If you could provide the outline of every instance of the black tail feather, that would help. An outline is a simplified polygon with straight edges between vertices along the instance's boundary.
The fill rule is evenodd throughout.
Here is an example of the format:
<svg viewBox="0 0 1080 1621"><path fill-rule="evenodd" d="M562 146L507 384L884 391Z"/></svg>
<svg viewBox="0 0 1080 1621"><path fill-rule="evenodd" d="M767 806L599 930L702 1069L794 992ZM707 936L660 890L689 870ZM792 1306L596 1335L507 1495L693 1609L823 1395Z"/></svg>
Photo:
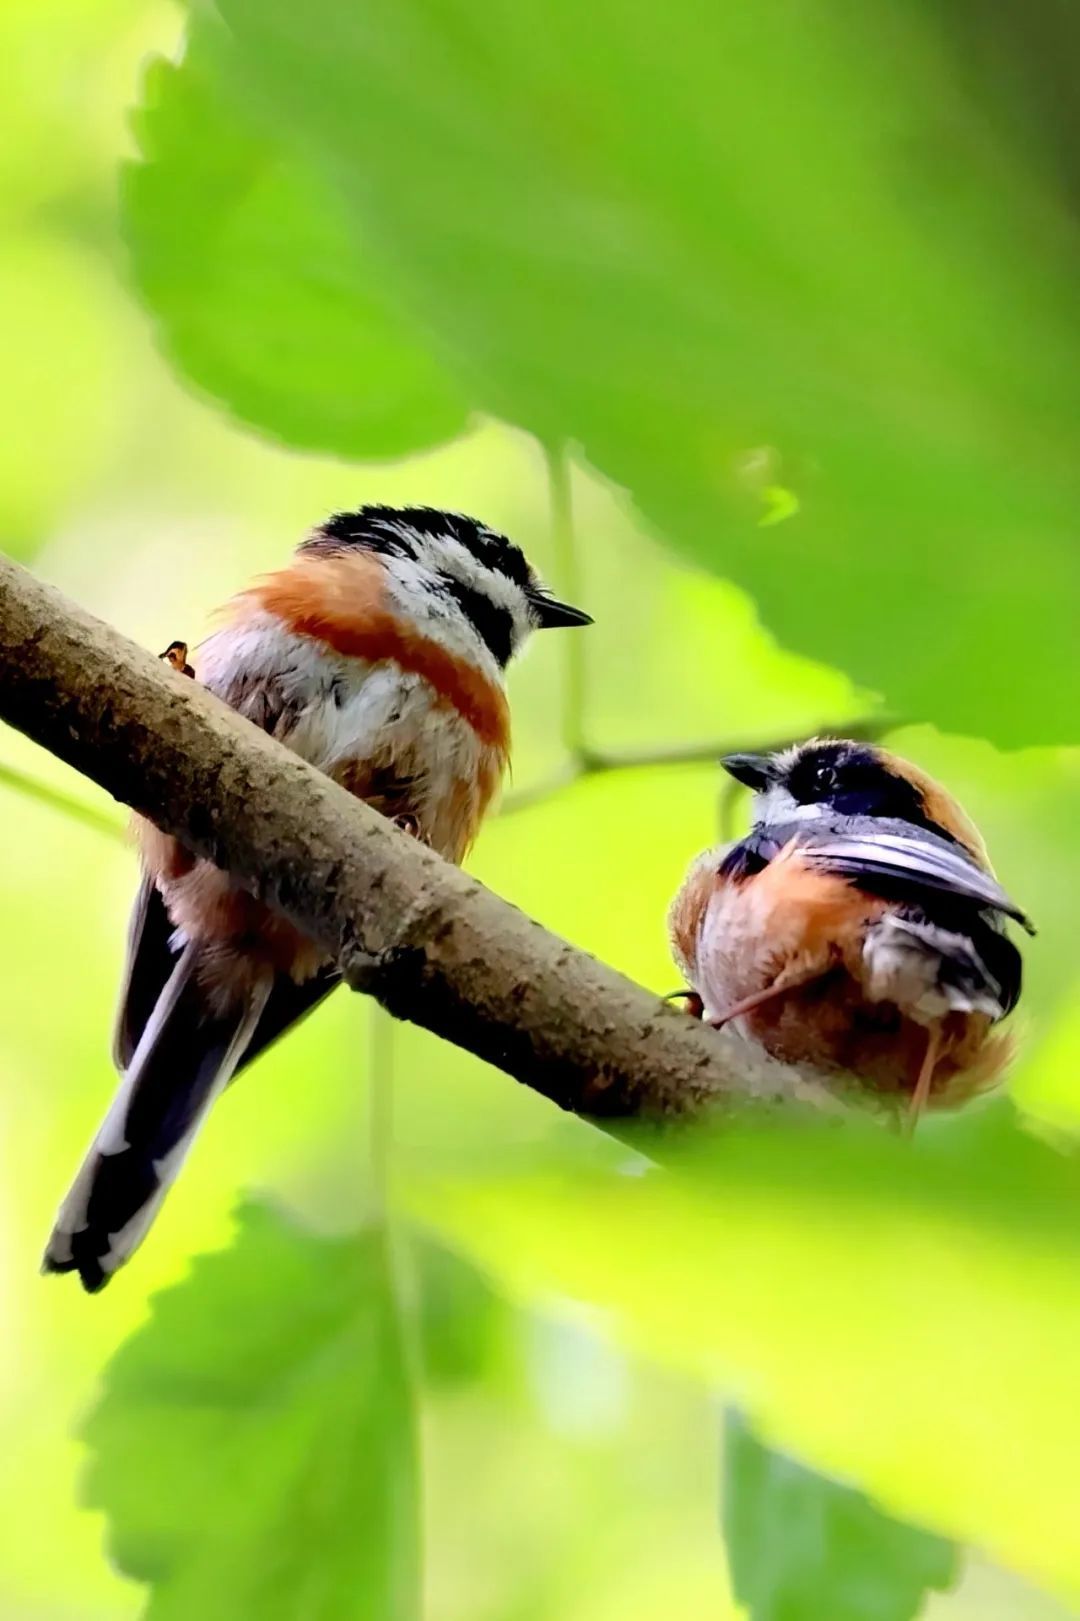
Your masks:
<svg viewBox="0 0 1080 1621"><path fill-rule="evenodd" d="M186 947L145 1028L119 1092L62 1207L44 1258L45 1272L76 1271L90 1293L102 1288L143 1239L207 1112L241 1061L264 1009L270 988L269 980L252 996L224 1015L213 1013L197 977L196 947Z"/></svg>

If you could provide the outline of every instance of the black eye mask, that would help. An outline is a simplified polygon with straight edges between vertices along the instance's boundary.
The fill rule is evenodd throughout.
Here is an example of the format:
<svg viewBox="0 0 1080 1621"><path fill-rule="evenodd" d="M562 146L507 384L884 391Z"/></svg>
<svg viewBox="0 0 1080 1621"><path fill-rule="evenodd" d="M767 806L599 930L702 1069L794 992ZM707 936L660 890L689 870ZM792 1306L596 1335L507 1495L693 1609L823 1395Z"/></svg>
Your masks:
<svg viewBox="0 0 1080 1621"><path fill-rule="evenodd" d="M954 836L928 816L922 794L914 783L888 769L872 751L855 746L811 751L796 760L788 773L785 785L796 802L803 804L827 804L841 817L862 817L885 818L927 830L952 843L958 843Z"/></svg>

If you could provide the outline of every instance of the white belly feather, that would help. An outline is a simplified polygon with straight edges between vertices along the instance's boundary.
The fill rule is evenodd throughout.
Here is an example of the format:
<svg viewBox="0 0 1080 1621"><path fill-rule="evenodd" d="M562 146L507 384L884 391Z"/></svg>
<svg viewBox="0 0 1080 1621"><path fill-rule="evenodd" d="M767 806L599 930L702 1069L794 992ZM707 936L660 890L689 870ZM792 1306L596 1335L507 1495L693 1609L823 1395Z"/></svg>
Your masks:
<svg viewBox="0 0 1080 1621"><path fill-rule="evenodd" d="M476 783L490 766L490 749L455 708L439 703L426 680L391 663L374 664L336 653L324 644L285 629L273 615L259 611L242 624L215 633L198 649L197 678L232 706L258 720L260 709L269 704L281 710L269 728L280 740L314 766L332 776L355 762L400 762L403 771L416 777L412 809L438 849L454 842L443 833L449 805L463 783Z"/></svg>

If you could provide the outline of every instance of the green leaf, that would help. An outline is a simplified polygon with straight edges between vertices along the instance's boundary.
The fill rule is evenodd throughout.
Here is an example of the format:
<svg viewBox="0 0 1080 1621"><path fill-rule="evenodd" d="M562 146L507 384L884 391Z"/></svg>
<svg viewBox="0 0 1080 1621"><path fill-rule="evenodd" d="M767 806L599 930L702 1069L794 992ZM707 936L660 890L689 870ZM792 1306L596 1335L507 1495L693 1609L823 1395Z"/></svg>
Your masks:
<svg viewBox="0 0 1080 1621"><path fill-rule="evenodd" d="M888 1510L983 1549L1074 1597L1080 1592L1080 1557L1075 1538L1075 1461L1080 1449L1080 1416L1075 1399L1076 1346L1080 1341L1080 1165L1020 1133L1003 1104L971 1118L929 1122L911 1146L860 1122L831 1128L791 1122L766 1130L693 1131L678 1154L679 1138L642 1139L648 1151L668 1155L672 1167L652 1170L608 1143L609 1173L597 1171L598 1134L579 1128L581 1156L568 1154L569 1133L560 1133L558 1153L519 1172L417 1183L408 1190L413 1209L520 1299L567 1297L605 1312L633 1346L719 1385L759 1424L768 1441L873 1493Z"/></svg>
<svg viewBox="0 0 1080 1621"><path fill-rule="evenodd" d="M315 1237L266 1207L244 1206L234 1248L196 1261L189 1280L157 1296L149 1321L121 1348L105 1374L105 1393L83 1432L93 1454L87 1500L108 1514L112 1553L125 1573L151 1586L148 1620L293 1621L411 1621L418 1616L418 1488L410 1392L383 1237L374 1232L343 1241Z"/></svg>
<svg viewBox="0 0 1080 1621"><path fill-rule="evenodd" d="M956 1547L938 1536L892 1519L862 1493L817 1474L759 1441L740 1414L732 1409L726 1418L724 1450L724 1526L735 1596L755 1621L913 1621L929 1588L944 1590L956 1580L958 1559Z"/></svg>
<svg viewBox="0 0 1080 1621"><path fill-rule="evenodd" d="M116 427L126 408L124 379L127 355L121 303L96 257L77 243L42 229L17 230L4 226L5 247L0 266L0 352L3 356L4 386L0 396L0 547L12 556L30 557L45 537L80 518L86 505L92 504L103 465L107 468ZM5 148L13 142L9 129Z"/></svg>
<svg viewBox="0 0 1080 1621"><path fill-rule="evenodd" d="M576 0L310 0L220 0L252 83L292 125L348 200L357 238L452 357L478 403L550 440L575 439L687 555L747 586L786 645L841 666L900 712L1012 742L1077 738L1080 695L1076 665L1063 666L1080 588L1079 501L1080 332L1074 299L1080 256L1060 164L1015 112L1024 96L996 96L1009 63L966 57L947 27L954 8L785 4L633 6L602 0L584 12ZM760 528L778 513L755 471L764 461L790 515Z"/></svg>
<svg viewBox="0 0 1080 1621"><path fill-rule="evenodd" d="M466 423L466 407L420 330L400 315L387 290L391 284L368 263L362 244L342 219L339 203L318 172L305 165L270 122L251 111L236 73L232 43L211 12L194 17L186 53L179 67L158 59L149 70L136 126L143 162L128 167L123 187L124 221L138 289L157 317L165 345L178 368L245 422L300 448L359 458L391 457L427 447L459 433Z"/></svg>
<svg viewBox="0 0 1080 1621"><path fill-rule="evenodd" d="M437 1391L452 1391L481 1380L495 1366L507 1338L507 1310L484 1278L456 1252L419 1234L411 1247L415 1276L421 1368L427 1385Z"/></svg>

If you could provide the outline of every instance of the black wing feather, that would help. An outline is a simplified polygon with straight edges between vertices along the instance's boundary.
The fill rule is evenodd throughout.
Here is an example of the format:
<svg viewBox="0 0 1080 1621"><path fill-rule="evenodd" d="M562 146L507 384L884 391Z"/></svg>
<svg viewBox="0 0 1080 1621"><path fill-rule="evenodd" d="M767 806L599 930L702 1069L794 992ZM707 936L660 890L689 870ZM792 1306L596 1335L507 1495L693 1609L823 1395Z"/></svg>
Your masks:
<svg viewBox="0 0 1080 1621"><path fill-rule="evenodd" d="M262 1015L235 1073L237 1075L288 1029L307 1016L341 981L340 972L327 968L299 985L284 975L278 975Z"/></svg>
<svg viewBox="0 0 1080 1621"><path fill-rule="evenodd" d="M1010 939L1000 930L981 918L969 931L969 937L982 962L998 988L1003 1014L1011 1012L1019 1002L1023 979L1023 966L1020 952Z"/></svg>
<svg viewBox="0 0 1080 1621"><path fill-rule="evenodd" d="M144 875L136 896L129 927L127 954L114 1033L113 1060L118 1071L126 1073L148 1020L176 965L180 953L170 950L170 942L174 931L162 898L152 879Z"/></svg>
<svg viewBox="0 0 1080 1621"><path fill-rule="evenodd" d="M977 864L961 846L922 831L869 818L859 819L840 829L803 827L794 831L803 859L849 878L871 892L894 898L920 900L928 895L943 894L1016 920L1031 934L1035 929L992 876Z"/></svg>
<svg viewBox="0 0 1080 1621"><path fill-rule="evenodd" d="M174 931L161 896L151 880L143 878L133 911L128 959L114 1035L113 1061L121 1074L127 1072L146 1025L181 955L169 947ZM284 974L277 976L261 1018L233 1075L238 1074L289 1028L313 1010L340 982L340 973L328 967L300 985Z"/></svg>

